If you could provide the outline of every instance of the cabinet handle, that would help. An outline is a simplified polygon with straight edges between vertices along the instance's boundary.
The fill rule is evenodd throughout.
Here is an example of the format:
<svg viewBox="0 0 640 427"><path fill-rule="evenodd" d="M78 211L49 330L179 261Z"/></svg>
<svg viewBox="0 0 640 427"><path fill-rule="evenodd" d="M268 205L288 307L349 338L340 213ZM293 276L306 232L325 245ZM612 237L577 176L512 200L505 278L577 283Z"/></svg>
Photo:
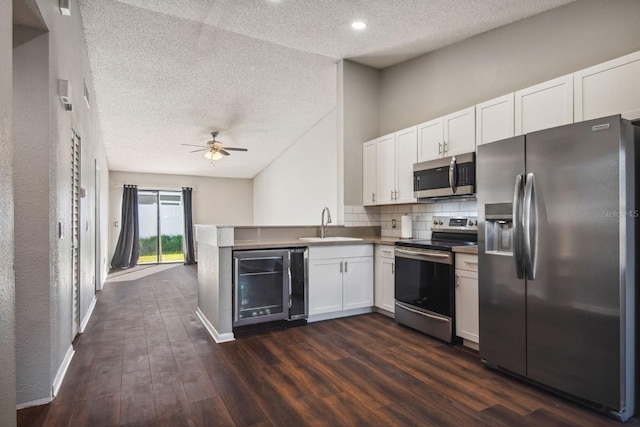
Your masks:
<svg viewBox="0 0 640 427"><path fill-rule="evenodd" d="M448 151L448 145L446 141L444 142L443 143L443 153L447 153Z"/></svg>
<svg viewBox="0 0 640 427"><path fill-rule="evenodd" d="M392 268L392 274L395 274L395 263L393 263L391 264Z"/></svg>
<svg viewBox="0 0 640 427"><path fill-rule="evenodd" d="M347 273L347 266L348 264L346 260L344 263L344 272Z"/></svg>
<svg viewBox="0 0 640 427"><path fill-rule="evenodd" d="M464 264L473 265L478 265L478 262L476 262L464 261Z"/></svg>
<svg viewBox="0 0 640 427"><path fill-rule="evenodd" d="M372 203L375 203L375 193L372 193Z"/></svg>
<svg viewBox="0 0 640 427"><path fill-rule="evenodd" d="M343 273L343 263L341 260L340 265L340 273Z"/></svg>
<svg viewBox="0 0 640 427"><path fill-rule="evenodd" d="M390 195L391 200L395 199L394 198L394 192L395 191L391 190Z"/></svg>
<svg viewBox="0 0 640 427"><path fill-rule="evenodd" d="M438 143L439 149L439 150L438 154L443 154L442 147L442 143Z"/></svg>
<svg viewBox="0 0 640 427"><path fill-rule="evenodd" d="M395 200L399 199L398 198L398 191L395 191Z"/></svg>

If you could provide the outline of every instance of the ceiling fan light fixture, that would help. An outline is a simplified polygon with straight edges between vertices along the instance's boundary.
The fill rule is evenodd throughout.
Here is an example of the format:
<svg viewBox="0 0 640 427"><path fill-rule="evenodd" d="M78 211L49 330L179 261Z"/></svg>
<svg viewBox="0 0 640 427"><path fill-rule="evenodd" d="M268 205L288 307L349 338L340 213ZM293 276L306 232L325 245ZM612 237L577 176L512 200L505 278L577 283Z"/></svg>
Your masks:
<svg viewBox="0 0 640 427"><path fill-rule="evenodd" d="M223 156L219 151L215 150L210 150L205 153L205 157L210 160L218 160L222 158Z"/></svg>

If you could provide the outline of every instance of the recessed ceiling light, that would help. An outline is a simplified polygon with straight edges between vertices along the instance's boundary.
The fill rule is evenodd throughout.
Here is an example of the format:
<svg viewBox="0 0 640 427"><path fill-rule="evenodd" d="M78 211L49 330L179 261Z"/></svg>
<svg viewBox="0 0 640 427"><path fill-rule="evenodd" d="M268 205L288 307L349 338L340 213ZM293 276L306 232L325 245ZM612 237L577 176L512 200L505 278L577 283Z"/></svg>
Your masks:
<svg viewBox="0 0 640 427"><path fill-rule="evenodd" d="M366 28L367 26L367 24L363 21L358 20L356 21L355 21L351 24L352 28L358 30L362 30Z"/></svg>

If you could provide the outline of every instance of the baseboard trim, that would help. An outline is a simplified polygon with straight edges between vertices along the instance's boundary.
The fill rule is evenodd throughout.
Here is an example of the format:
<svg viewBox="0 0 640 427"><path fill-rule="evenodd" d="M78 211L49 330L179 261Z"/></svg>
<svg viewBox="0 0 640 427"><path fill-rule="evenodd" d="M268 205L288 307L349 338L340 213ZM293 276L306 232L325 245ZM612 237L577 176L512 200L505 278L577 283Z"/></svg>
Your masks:
<svg viewBox="0 0 640 427"><path fill-rule="evenodd" d="M91 303L89 308L80 325L79 332L79 333L83 333L89 321L94 309L96 305L97 299L94 294L94 296Z"/></svg>
<svg viewBox="0 0 640 427"><path fill-rule="evenodd" d="M360 308L342 311L338 311L313 315L308 316L308 323L327 320L335 319L363 314L369 313L373 312L372 307L363 307L365 308Z"/></svg>
<svg viewBox="0 0 640 427"><path fill-rule="evenodd" d="M52 402L52 397L47 397L49 398L45 398L27 402L19 404L16 406L16 410L19 410L31 407L44 405L48 404Z"/></svg>
<svg viewBox="0 0 640 427"><path fill-rule="evenodd" d="M52 387L52 397L55 397L58 393L62 383L75 352L72 345L70 345L54 379Z"/></svg>
<svg viewBox="0 0 640 427"><path fill-rule="evenodd" d="M201 311L199 307L198 307L195 312L197 316L200 320L205 328L212 337L216 343L221 343L233 341L235 340L234 334L232 332L230 333L219 334L215 328Z"/></svg>

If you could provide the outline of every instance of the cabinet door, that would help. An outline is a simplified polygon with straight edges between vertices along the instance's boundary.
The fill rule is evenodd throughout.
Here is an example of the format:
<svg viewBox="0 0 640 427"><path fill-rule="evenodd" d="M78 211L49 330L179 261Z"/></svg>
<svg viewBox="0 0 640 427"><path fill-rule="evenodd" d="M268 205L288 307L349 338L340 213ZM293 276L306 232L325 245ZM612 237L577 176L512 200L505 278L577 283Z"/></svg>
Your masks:
<svg viewBox="0 0 640 427"><path fill-rule="evenodd" d="M574 78L575 111L574 116L576 122L616 114L622 114L624 118L635 119L640 119L640 86L637 79L640 75L640 51L575 73Z"/></svg>
<svg viewBox="0 0 640 427"><path fill-rule="evenodd" d="M342 310L342 303L343 299L342 290L342 285L343 275L341 271L341 259L322 259L318 260L310 260L309 265L309 314L311 315L334 312Z"/></svg>
<svg viewBox="0 0 640 427"><path fill-rule="evenodd" d="M573 74L562 77L515 92L515 136L539 130L573 123Z"/></svg>
<svg viewBox="0 0 640 427"><path fill-rule="evenodd" d="M375 306L390 312L394 313L394 276L395 272L394 257L394 247L389 245L376 245L375 256L374 292L374 300Z"/></svg>
<svg viewBox="0 0 640 427"><path fill-rule="evenodd" d="M363 143L363 206L376 205L376 199L375 195L376 191L376 165L377 161L376 154L376 141L375 140Z"/></svg>
<svg viewBox="0 0 640 427"><path fill-rule="evenodd" d="M443 118L438 118L418 125L418 162L422 162L439 158L443 156L443 145L444 139Z"/></svg>
<svg viewBox="0 0 640 427"><path fill-rule="evenodd" d="M390 312L395 313L395 308L394 283L395 277L395 262L393 258L382 258L381 262L382 284L382 294L379 307Z"/></svg>
<svg viewBox="0 0 640 427"><path fill-rule="evenodd" d="M357 258L345 258L343 266L343 309L346 310L373 306L373 257L359 257Z"/></svg>
<svg viewBox="0 0 640 427"><path fill-rule="evenodd" d="M391 134L377 139L376 146L376 171L377 177L376 204L391 204L394 196L395 186L395 134Z"/></svg>
<svg viewBox="0 0 640 427"><path fill-rule="evenodd" d="M452 156L475 151L475 107L468 108L448 115L444 117L444 156Z"/></svg>
<svg viewBox="0 0 640 427"><path fill-rule="evenodd" d="M417 126L413 126L396 133L396 149L395 153L396 161L396 185L394 203L413 203L417 201L414 197L413 186L413 166L417 161Z"/></svg>
<svg viewBox="0 0 640 427"><path fill-rule="evenodd" d="M479 344L479 310L478 287L478 273L476 272L456 269L456 335L460 337Z"/></svg>
<svg viewBox="0 0 640 427"><path fill-rule="evenodd" d="M496 141L514 136L514 124L515 120L514 103L514 94L512 93L476 105L476 146Z"/></svg>

